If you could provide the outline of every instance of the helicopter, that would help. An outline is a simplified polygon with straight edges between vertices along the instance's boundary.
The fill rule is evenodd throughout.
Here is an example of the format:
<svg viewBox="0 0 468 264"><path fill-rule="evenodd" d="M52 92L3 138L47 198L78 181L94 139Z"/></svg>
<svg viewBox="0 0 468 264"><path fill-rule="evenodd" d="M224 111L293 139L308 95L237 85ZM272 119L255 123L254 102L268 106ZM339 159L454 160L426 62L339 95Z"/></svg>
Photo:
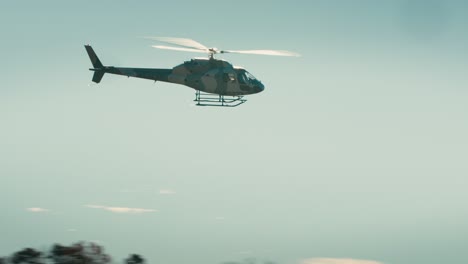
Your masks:
<svg viewBox="0 0 468 264"><path fill-rule="evenodd" d="M216 48L209 48L191 39L167 37L147 37L145 38L172 45L173 46L157 45L152 45L153 48L169 50L195 52L208 54L208 58L194 58L170 69L136 68L104 66L90 45L84 45L93 66L89 70L94 72L92 81L99 84L105 73L121 75L138 78L184 85L192 88L196 90L194 102L199 106L211 106L234 107L244 103L248 100L244 96L262 92L265 88L261 81L256 78L242 67L234 66L230 63L224 60L214 58L215 54L235 53L240 54L251 54L281 56L301 56L297 53L283 50L220 50Z"/></svg>

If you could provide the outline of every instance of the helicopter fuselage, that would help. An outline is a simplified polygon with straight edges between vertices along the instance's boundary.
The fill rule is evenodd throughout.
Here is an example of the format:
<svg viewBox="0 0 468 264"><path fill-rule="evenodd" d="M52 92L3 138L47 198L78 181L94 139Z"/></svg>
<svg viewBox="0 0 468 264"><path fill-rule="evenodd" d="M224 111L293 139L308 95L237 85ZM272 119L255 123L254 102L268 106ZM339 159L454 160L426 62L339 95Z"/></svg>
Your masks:
<svg viewBox="0 0 468 264"><path fill-rule="evenodd" d="M99 83L105 73L115 74L130 77L140 78L166 82L184 85L202 92L221 95L236 96L248 95L258 93L264 90L264 85L252 75L244 69L239 67L235 67L227 61L210 58L206 59L200 58L192 59L170 69L132 68L108 66L103 66L90 46L86 46L89 55L94 67L89 70L95 71L93 78L94 82Z"/></svg>
<svg viewBox="0 0 468 264"><path fill-rule="evenodd" d="M215 58L205 59L201 59L197 58L183 63L173 68L171 73L168 78L168 81L174 83L182 84L203 92L222 95L230 95L235 96L242 95L246 95L258 93L264 90L264 85L252 75L244 69L239 67L235 67L227 61L214 59Z"/></svg>

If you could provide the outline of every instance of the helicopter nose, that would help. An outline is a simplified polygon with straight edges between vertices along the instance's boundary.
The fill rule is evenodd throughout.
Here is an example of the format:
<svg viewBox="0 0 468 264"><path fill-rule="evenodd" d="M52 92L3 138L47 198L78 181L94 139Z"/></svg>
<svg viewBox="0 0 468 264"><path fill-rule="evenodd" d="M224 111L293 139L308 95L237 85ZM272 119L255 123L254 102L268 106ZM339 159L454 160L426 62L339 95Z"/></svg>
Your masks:
<svg viewBox="0 0 468 264"><path fill-rule="evenodd" d="M256 86L257 93L262 92L265 88L263 84L259 82Z"/></svg>

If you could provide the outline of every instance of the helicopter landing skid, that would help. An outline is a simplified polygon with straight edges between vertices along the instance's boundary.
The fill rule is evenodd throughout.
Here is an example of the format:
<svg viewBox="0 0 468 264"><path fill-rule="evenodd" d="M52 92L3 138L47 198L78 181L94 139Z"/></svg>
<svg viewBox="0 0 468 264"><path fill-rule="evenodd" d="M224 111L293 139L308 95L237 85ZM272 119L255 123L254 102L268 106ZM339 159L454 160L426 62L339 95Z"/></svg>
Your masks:
<svg viewBox="0 0 468 264"><path fill-rule="evenodd" d="M195 101L197 106L209 106L230 107L235 107L240 105L246 102L248 100L243 98L243 96L227 96L228 98L225 97L225 95L217 95L213 94L203 93L197 90L195 96L194 103Z"/></svg>

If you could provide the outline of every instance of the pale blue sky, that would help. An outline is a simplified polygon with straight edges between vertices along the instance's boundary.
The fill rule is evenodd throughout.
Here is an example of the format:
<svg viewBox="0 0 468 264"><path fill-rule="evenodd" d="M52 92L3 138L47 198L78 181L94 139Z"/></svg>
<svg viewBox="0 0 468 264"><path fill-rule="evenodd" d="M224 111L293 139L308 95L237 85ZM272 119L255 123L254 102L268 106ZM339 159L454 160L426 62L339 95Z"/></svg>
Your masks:
<svg viewBox="0 0 468 264"><path fill-rule="evenodd" d="M467 48L468 4L464 1L360 1L241 1L231 2L209 1L4 1L0 3L1 54L0 119L0 257L23 247L45 247L55 242L68 243L80 240L98 240L118 261L128 253L140 253L152 263L171 264L215 264L252 258L275 261L281 264L296 264L305 259L323 257L365 259L394 264L466 263L468 238L468 164ZM247 103L235 109L201 108L192 106L193 90L184 86L106 75L99 85L91 85L90 62L82 45L91 44L105 65L169 68L197 55L151 49L152 42L139 37L150 36L191 37L206 45L229 49L285 49L302 53L302 58L231 55L222 57L247 69L266 85L265 92L250 97ZM154 209L158 211L138 214L121 214L89 207L85 205ZM50 210L36 213L25 210L34 206Z"/></svg>

